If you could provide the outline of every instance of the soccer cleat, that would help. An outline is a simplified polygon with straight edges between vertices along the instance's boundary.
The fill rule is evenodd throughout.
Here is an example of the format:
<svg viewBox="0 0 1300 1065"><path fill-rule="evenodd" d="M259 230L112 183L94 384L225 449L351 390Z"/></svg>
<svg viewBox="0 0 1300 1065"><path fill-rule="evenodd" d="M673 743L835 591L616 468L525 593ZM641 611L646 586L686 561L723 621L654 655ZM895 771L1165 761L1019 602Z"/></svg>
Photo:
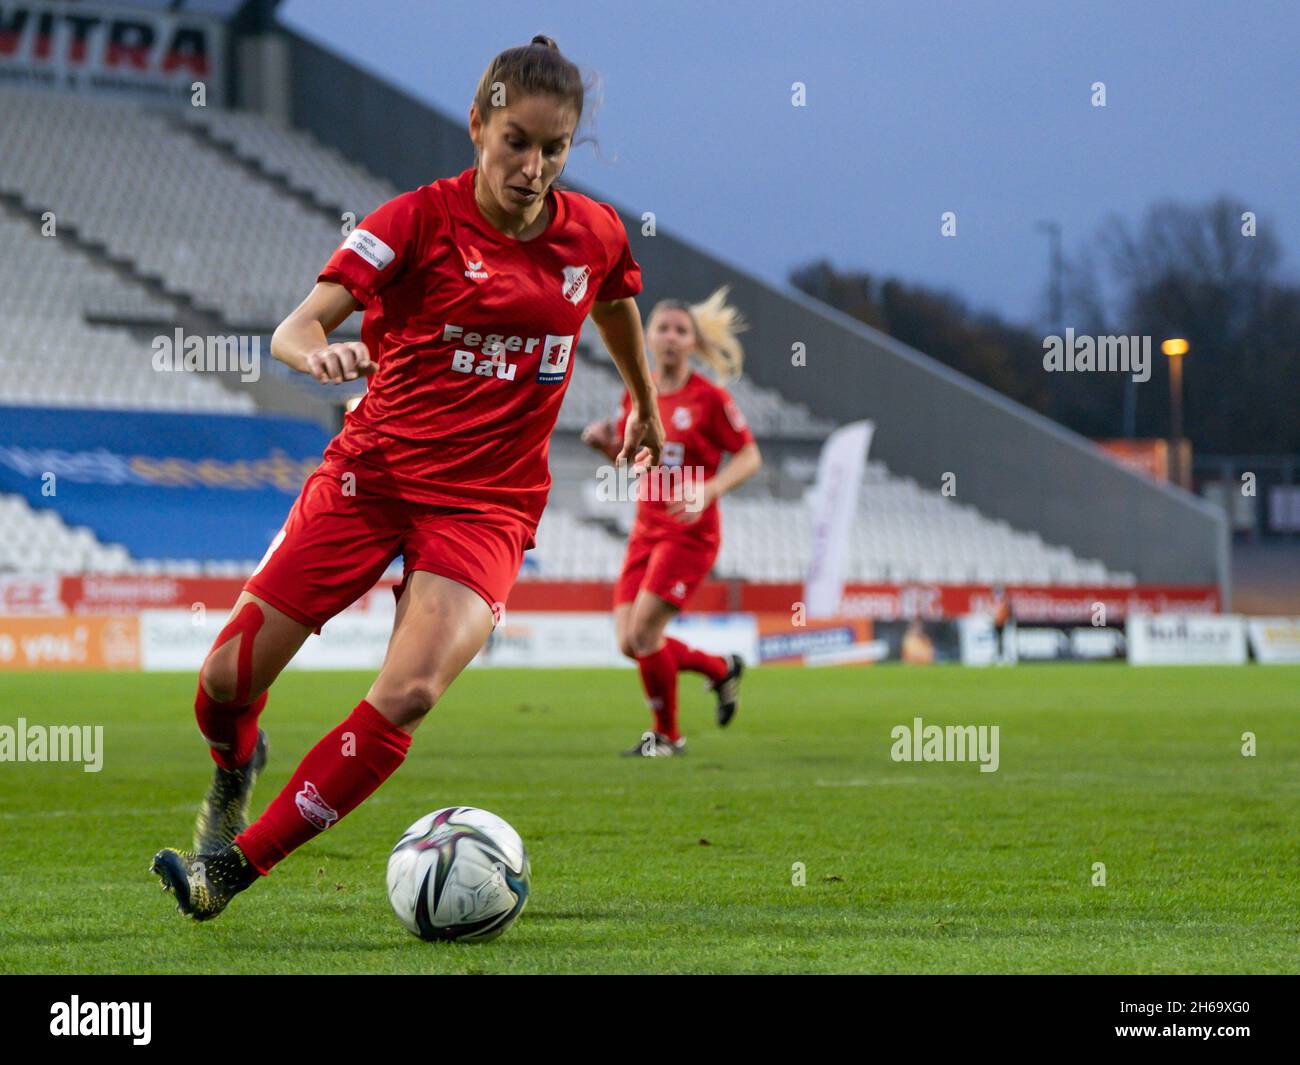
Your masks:
<svg viewBox="0 0 1300 1065"><path fill-rule="evenodd" d="M230 845L247 826L253 788L267 760L268 745L265 732L259 729L254 754L247 764L235 770L216 767L211 785L196 820L193 841L193 851L197 854L213 854Z"/></svg>
<svg viewBox="0 0 1300 1065"><path fill-rule="evenodd" d="M165 848L155 855L150 870L162 879L162 889L175 895L179 912L198 921L210 920L220 914L235 895L246 888L260 875L250 864L240 848L233 845L215 853L202 854Z"/></svg>
<svg viewBox="0 0 1300 1065"><path fill-rule="evenodd" d="M717 696L716 719L719 727L725 727L731 722L738 708L739 696L739 686L744 667L742 659L734 654L729 656L730 667L728 673L720 680L709 687Z"/></svg>
<svg viewBox="0 0 1300 1065"><path fill-rule="evenodd" d="M641 737L637 744L620 754L626 757L667 757L685 755L686 743L684 737L672 742L664 735L648 730Z"/></svg>

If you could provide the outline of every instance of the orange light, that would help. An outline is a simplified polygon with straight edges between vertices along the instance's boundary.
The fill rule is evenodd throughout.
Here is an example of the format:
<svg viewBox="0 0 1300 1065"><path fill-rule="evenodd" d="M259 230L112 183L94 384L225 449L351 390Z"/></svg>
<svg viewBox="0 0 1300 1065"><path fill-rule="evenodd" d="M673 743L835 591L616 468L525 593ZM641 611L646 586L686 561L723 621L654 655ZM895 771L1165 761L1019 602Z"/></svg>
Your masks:
<svg viewBox="0 0 1300 1065"><path fill-rule="evenodd" d="M1162 341L1161 350L1167 356L1178 356L1185 355L1189 349L1189 344L1185 339L1177 338L1173 338Z"/></svg>

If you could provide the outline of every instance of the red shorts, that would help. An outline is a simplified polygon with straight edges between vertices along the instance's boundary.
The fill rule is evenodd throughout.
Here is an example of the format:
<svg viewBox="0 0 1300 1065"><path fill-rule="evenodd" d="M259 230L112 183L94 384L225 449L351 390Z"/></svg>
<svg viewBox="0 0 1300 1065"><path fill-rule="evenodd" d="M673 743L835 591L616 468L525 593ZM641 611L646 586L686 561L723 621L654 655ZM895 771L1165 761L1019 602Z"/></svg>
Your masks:
<svg viewBox="0 0 1300 1065"><path fill-rule="evenodd" d="M532 531L520 520L498 513L417 503L361 492L358 477L355 494L344 494L340 469L325 463L308 478L284 525L244 588L301 623L317 629L372 588L395 558L404 558L404 579L394 592L399 598L411 573L420 569L446 577L477 592L493 611L494 622L499 620L527 549L533 545Z"/></svg>
<svg viewBox="0 0 1300 1065"><path fill-rule="evenodd" d="M680 609L711 570L718 552L717 546L692 544L687 542L634 535L629 542L623 567L615 587L614 602L616 606L633 601L642 587Z"/></svg>

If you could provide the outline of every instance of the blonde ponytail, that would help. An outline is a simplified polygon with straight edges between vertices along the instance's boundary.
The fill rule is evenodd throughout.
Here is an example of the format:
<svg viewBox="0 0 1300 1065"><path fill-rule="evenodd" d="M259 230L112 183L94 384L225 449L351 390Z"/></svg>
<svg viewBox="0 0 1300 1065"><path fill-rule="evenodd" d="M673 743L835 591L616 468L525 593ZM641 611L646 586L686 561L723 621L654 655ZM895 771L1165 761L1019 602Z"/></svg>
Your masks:
<svg viewBox="0 0 1300 1065"><path fill-rule="evenodd" d="M697 342L695 354L714 374L721 385L741 377L745 351L735 335L749 328L739 310L726 302L730 287L723 285L702 302L690 304L674 299L660 300L652 310L652 316L662 308L671 308L686 311L691 318Z"/></svg>

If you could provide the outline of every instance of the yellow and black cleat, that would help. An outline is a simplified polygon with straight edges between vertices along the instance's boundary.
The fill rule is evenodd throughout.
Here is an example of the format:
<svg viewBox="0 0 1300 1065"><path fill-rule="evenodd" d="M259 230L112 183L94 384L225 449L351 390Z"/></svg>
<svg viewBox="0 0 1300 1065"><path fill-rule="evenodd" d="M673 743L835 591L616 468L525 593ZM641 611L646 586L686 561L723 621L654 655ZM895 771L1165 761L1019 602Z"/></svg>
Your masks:
<svg viewBox="0 0 1300 1065"><path fill-rule="evenodd" d="M248 764L232 771L216 766L212 783L196 818L193 842L194 854L215 853L232 844L235 838L247 827L253 789L259 775L266 764L268 747L265 731L259 730L255 751Z"/></svg>
<svg viewBox="0 0 1300 1065"><path fill-rule="evenodd" d="M220 914L236 894L248 887L259 874L250 864L239 847L233 845L215 853L203 854L166 848L156 854L151 864L151 872L161 877L163 890L171 892L176 899L179 912L198 921L210 920Z"/></svg>

